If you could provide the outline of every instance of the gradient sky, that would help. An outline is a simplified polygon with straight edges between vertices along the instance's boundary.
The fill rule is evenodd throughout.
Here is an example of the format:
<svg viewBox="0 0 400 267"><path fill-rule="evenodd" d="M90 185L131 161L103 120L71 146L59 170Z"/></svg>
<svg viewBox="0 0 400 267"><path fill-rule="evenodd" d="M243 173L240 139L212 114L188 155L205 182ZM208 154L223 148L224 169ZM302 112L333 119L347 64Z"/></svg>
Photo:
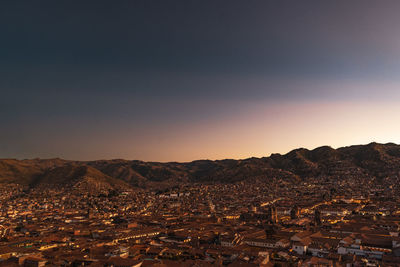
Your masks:
<svg viewBox="0 0 400 267"><path fill-rule="evenodd" d="M155 161L188 161L196 159L241 158L267 156L274 152L285 153L297 147L313 148L323 145L340 146L373 142L400 142L400 1L393 0L275 1L162 0L124 1L45 1L11 0L0 2L0 158L44 158L57 157L82 160L122 158Z"/></svg>

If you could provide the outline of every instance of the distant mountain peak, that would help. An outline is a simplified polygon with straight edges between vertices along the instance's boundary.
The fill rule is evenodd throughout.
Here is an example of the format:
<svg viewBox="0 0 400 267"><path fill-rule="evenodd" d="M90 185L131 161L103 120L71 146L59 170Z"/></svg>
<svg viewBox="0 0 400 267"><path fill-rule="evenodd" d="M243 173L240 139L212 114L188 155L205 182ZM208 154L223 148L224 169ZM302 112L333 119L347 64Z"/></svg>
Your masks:
<svg viewBox="0 0 400 267"><path fill-rule="evenodd" d="M164 186L178 185L184 182L233 182L251 179L267 179L277 178L289 180L306 179L310 177L330 177L335 179L339 177L362 177L366 176L383 177L400 175L400 146L393 143L382 144L373 142L366 145L356 145L335 149L329 146L322 146L311 150L303 148L295 149L284 155L274 153L269 157L234 160L230 159L213 161L209 160L200 160L184 163L172 162L164 163L117 159L109 160L81 161L70 161L57 158L51 159L29 159L25 160L7 159L0 159L0 182L9 183L16 183L34 186L69 186L73 188L79 187L83 190L126 188L133 187Z"/></svg>

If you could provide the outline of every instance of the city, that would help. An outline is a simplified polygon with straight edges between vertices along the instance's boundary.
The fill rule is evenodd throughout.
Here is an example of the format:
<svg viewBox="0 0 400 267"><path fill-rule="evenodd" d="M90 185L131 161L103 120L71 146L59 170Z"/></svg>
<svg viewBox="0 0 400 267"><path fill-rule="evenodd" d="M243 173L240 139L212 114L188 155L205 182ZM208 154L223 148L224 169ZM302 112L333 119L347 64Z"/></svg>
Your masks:
<svg viewBox="0 0 400 267"><path fill-rule="evenodd" d="M297 184L287 183L279 179L266 182L258 179L249 182L243 181L230 184L217 183L203 184L186 184L167 190L154 190L134 189L119 192L107 191L94 195L65 190L27 189L13 183L2 187L0 215L1 232L0 255L0 266L197 266L394 266L400 265L400 203L399 184L389 180L378 186L371 187L372 181L323 181L311 180Z"/></svg>
<svg viewBox="0 0 400 267"><path fill-rule="evenodd" d="M208 267L400 267L400 53L400 0L390 0L231 0L227 1L213 0L1 0L0 5L0 267Z"/></svg>

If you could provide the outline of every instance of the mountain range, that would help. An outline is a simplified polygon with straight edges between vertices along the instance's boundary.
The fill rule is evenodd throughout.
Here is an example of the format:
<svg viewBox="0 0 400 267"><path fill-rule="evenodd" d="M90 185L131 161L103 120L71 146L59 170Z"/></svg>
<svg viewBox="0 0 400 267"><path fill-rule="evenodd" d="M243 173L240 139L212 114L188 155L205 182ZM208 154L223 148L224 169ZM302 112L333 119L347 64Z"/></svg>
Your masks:
<svg viewBox="0 0 400 267"><path fill-rule="evenodd" d="M294 182L312 177L323 177L333 179L359 177L373 177L380 179L387 177L400 176L400 145L392 143L383 144L371 143L367 145L357 145L334 149L328 146L324 146L311 150L300 148L283 155L279 154L273 154L269 157L251 158L240 160L227 159L223 160L199 160L185 163L171 162L165 163L118 159L89 161L75 161L59 159L27 159L23 160L11 159L0 159L0 183L14 183L34 187L44 186L57 187L57 186L79 188L83 190L114 189L132 188L161 187L178 185L184 183L205 183L216 182L229 183L254 179L269 179L276 178Z"/></svg>

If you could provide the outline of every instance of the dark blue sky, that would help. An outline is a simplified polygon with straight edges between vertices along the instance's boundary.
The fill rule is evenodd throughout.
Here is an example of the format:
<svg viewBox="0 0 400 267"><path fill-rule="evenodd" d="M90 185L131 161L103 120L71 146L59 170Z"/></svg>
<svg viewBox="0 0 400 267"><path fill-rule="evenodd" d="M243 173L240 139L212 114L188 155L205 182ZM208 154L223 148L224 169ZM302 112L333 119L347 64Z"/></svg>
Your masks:
<svg viewBox="0 0 400 267"><path fill-rule="evenodd" d="M344 114L334 115L333 109L340 107L350 113L362 116L367 109L393 106L394 110L382 111L382 116L397 116L400 49L400 1L189 1L99 1L1 1L0 6L0 115L0 157L63 157L77 159L87 159L120 157L150 160L189 160L199 158L241 157L266 155L271 152L286 152L289 148L327 144L344 145L351 142L384 141L399 141L388 125L383 132L362 135L369 129L362 123L348 135L326 134L321 128L316 140L306 125L324 120L308 109L319 110L337 124L329 126L346 131L348 124ZM295 128L293 118L302 111L304 116ZM303 135L292 136L294 129L304 131Z"/></svg>

